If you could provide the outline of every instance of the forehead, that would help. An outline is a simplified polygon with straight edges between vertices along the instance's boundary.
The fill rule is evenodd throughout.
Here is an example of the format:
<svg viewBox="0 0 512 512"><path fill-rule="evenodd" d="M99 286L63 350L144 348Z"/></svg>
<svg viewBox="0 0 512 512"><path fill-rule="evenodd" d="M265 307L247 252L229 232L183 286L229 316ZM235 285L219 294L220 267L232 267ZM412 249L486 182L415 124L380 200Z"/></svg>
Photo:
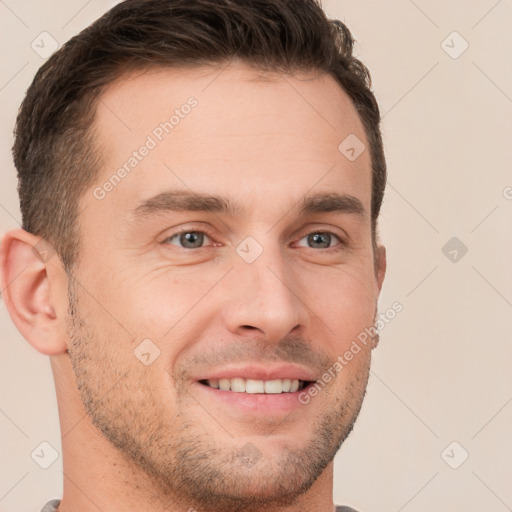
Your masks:
<svg viewBox="0 0 512 512"><path fill-rule="evenodd" d="M99 99L94 125L97 149L102 156L102 170L94 186L107 187L105 199L99 202L90 194L84 199L94 204L96 211L111 209L126 214L143 200L169 189L239 197L237 203L257 205L263 197L277 207L287 194L295 202L313 187L323 191L335 190L358 197L363 204L369 205L371 192L371 165L368 151L364 151L356 160L351 161L339 148L345 140L356 141L363 149L367 144L363 126L350 99L331 76L312 72L292 75L259 71L242 63L214 67L154 69L127 74L108 86Z"/></svg>

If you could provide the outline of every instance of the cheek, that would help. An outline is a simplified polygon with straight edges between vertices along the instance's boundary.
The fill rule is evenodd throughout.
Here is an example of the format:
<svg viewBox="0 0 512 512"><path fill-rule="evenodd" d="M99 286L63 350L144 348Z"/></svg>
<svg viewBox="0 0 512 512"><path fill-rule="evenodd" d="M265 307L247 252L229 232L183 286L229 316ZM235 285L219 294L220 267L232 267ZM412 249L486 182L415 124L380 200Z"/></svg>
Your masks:
<svg viewBox="0 0 512 512"><path fill-rule="evenodd" d="M121 366L140 369L145 361L150 363L149 370L143 374L159 382L155 389L167 389L169 376L175 365L176 360L183 351L192 349L194 344L204 338L204 328L218 317L216 301L208 300L208 293L222 274L207 276L196 268L186 271L166 268L141 276L127 276L106 292L112 297L113 289L117 297L111 313L130 332L129 336L124 332L118 332L115 342L118 350L128 351L127 357L121 361ZM107 321L118 324L108 317ZM136 360L138 354L143 361Z"/></svg>
<svg viewBox="0 0 512 512"><path fill-rule="evenodd" d="M160 338L184 318L201 296L205 294L211 284L202 282L197 276L182 276L174 269L163 269L137 275L127 267L123 270L118 267L103 272L100 279L96 276L90 280L90 292L97 302L97 306L90 304L95 312L95 321L100 324L122 327L135 338L140 339L155 337Z"/></svg>
<svg viewBox="0 0 512 512"><path fill-rule="evenodd" d="M185 275L177 269L168 269L163 272L134 284L134 290L127 308L131 313L131 321L136 331L140 332L153 333L157 338L167 337L170 333L174 334L182 329L186 325L196 319L197 312L209 302L202 301L220 276L211 274L211 278L205 278L204 273L197 269L189 274Z"/></svg>
<svg viewBox="0 0 512 512"><path fill-rule="evenodd" d="M309 290L304 296L304 301L318 317L318 321L322 321L330 337L334 339L340 351L348 343L367 328L373 325L377 298L375 276L371 273L352 268L342 268L323 274L307 275L304 281L305 289Z"/></svg>

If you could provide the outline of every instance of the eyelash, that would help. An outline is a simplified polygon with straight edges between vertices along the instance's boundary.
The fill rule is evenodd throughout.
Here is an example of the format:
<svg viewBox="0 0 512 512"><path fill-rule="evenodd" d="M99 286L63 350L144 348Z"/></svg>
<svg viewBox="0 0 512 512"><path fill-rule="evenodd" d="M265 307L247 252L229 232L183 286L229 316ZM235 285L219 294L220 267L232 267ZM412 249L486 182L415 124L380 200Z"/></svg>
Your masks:
<svg viewBox="0 0 512 512"><path fill-rule="evenodd" d="M328 230L313 230L299 239L301 240L312 234L328 234L333 236L339 240L339 244L331 247L325 248L320 249L325 252L331 252L339 250L348 246L347 242L336 233L332 231ZM162 242L162 244L174 238L186 233L199 233L206 234L213 242L214 240L213 236L210 231L204 228L202 229L188 229L184 229L173 234L165 238ZM186 251L192 252L193 251L206 248L205 247L189 248L175 246ZM174 245L173 243L168 245ZM309 247L311 249L315 249L310 247Z"/></svg>

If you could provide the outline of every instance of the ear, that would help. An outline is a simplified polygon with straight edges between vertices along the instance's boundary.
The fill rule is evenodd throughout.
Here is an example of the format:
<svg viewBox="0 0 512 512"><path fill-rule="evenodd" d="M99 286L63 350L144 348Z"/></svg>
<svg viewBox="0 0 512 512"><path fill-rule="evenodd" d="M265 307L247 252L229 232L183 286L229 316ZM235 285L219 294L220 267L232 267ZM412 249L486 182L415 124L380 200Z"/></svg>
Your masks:
<svg viewBox="0 0 512 512"><path fill-rule="evenodd" d="M29 233L22 229L8 231L3 237L0 248L0 283L2 295L11 318L22 335L36 350L46 355L55 355L67 351L65 322L67 311L67 277L56 253L52 246L42 238Z"/></svg>
<svg viewBox="0 0 512 512"><path fill-rule="evenodd" d="M383 245L379 246L378 245L376 259L377 263L376 270L376 275L379 295L382 288L382 286L386 272L387 263L386 256L386 249Z"/></svg>
<svg viewBox="0 0 512 512"><path fill-rule="evenodd" d="M381 245L377 247L375 255L375 273L377 282L378 292L376 299L374 319L374 327L375 327L378 314L378 307L377 303L382 287L386 272L387 261L386 258L386 248ZM380 336L378 332L371 336L371 348L374 349L377 347L380 340Z"/></svg>

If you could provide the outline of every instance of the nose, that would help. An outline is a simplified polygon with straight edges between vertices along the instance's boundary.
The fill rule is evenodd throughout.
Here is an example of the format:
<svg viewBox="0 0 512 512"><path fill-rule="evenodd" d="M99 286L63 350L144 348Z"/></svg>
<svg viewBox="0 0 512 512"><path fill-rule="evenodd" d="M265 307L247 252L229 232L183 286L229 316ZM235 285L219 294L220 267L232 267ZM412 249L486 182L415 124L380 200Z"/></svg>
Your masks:
<svg viewBox="0 0 512 512"><path fill-rule="evenodd" d="M294 331L307 326L309 319L308 309L304 301L304 283L300 282L296 269L291 268L289 263L284 260L279 248L271 249L266 247L263 252L254 262L248 263L236 255L235 267L229 275L229 282L224 283L225 289L222 294L225 298L222 309L224 325L234 334L246 336L264 335L265 339L270 343L277 342Z"/></svg>

